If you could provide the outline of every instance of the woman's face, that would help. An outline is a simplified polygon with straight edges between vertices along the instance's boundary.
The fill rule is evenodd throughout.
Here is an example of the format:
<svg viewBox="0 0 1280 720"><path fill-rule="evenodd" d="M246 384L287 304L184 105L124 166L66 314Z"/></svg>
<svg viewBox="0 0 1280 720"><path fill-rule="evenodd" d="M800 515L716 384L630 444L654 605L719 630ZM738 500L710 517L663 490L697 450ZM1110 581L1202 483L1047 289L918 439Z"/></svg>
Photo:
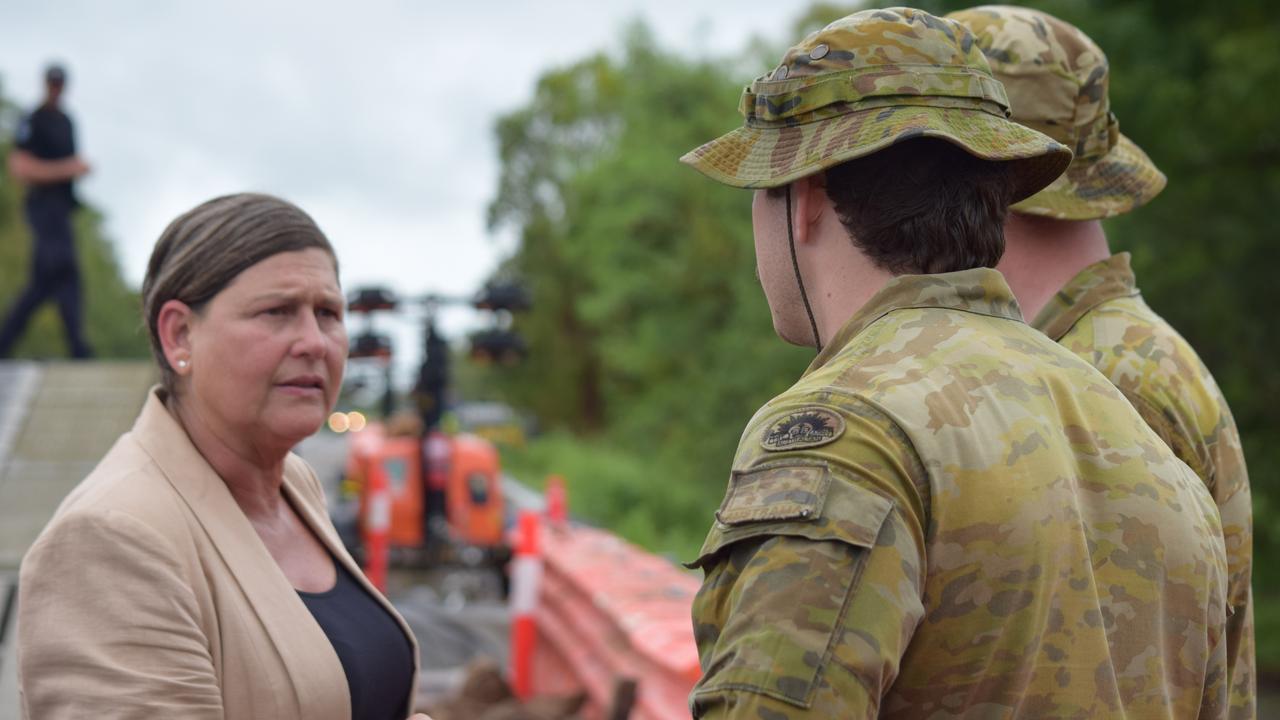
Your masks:
<svg viewBox="0 0 1280 720"><path fill-rule="evenodd" d="M182 403L226 443L235 446L291 446L319 429L335 403L341 384L349 342L343 320L345 304L331 256L318 248L276 254L243 271L192 319L189 331L190 365Z"/></svg>

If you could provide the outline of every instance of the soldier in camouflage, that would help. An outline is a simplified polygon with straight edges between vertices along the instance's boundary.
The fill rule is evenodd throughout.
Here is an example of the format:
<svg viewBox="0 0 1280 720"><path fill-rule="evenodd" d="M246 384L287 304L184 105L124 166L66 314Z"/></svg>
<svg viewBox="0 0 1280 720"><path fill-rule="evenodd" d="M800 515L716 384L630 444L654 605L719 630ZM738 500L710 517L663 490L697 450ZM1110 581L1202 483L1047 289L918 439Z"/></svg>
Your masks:
<svg viewBox="0 0 1280 720"><path fill-rule="evenodd" d="M681 158L716 181L751 189L758 269L777 331L784 339L819 347L819 355L796 384L761 408L742 434L723 501L694 566L706 574L692 611L703 673L689 700L692 714L700 718L1222 717L1226 708L1226 552L1217 510L1207 488L1159 439L1105 376L1024 322L1017 301L994 265L1003 247L1001 228L1007 206L1042 189L1063 171L1071 154L1060 143L1007 120L1009 102L970 33L957 23L906 8L855 13L805 38L742 95L745 125Z"/></svg>
<svg viewBox="0 0 1280 720"><path fill-rule="evenodd" d="M1155 431L1203 480L1219 505L1229 567L1227 636L1230 718L1256 717L1253 615L1251 596L1251 505L1248 475L1234 419L1216 382L1189 344L1141 299L1127 252L1112 256L1100 220L1131 211L1155 197L1165 187L1165 178L1142 150L1121 133L1108 104L1108 62L1102 50L1080 30L1046 13L1010 6L983 6L949 15L972 30L995 75L1006 86L1015 120L1074 148L1075 158L1065 174L1044 190L1014 206L1006 226L1007 252L1000 265L1031 324L1096 367L1118 387Z"/></svg>

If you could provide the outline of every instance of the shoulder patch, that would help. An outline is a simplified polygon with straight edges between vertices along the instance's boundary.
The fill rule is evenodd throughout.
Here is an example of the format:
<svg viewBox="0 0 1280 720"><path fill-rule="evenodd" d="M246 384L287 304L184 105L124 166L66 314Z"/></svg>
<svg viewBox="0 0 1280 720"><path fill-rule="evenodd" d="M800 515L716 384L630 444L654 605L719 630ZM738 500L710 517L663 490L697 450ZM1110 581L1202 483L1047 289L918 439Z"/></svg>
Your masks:
<svg viewBox="0 0 1280 720"><path fill-rule="evenodd" d="M761 437L761 446L768 451L785 451L819 446L832 442L840 437L845 429L845 422L839 415L827 409L819 407L805 407L776 417L767 424Z"/></svg>

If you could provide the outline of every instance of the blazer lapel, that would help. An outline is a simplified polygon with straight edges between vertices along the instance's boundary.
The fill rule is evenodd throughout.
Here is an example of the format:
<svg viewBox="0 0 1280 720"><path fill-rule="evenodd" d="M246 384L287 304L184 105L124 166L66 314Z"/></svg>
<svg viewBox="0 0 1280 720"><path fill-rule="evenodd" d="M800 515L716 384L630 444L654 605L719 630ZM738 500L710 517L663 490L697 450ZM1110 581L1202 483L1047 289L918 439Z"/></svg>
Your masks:
<svg viewBox="0 0 1280 720"><path fill-rule="evenodd" d="M153 389L138 421L138 432L134 435L190 508L253 607L289 673L301 718L346 720L350 719L350 696L343 670L332 645L266 548L222 480L189 440L184 429L173 419Z"/></svg>

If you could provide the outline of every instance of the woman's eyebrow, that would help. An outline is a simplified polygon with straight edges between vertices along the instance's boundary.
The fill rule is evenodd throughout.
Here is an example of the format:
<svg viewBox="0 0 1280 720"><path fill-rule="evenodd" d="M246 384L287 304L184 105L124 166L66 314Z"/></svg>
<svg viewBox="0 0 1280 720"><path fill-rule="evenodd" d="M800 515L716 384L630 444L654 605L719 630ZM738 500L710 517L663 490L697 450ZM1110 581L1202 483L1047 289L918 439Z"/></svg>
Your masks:
<svg viewBox="0 0 1280 720"><path fill-rule="evenodd" d="M252 303L257 303L271 301L280 301L295 302L312 296L310 292L299 290L276 290L267 291L251 296L249 300ZM318 298L324 302L345 305L345 297L341 292L325 290L318 293Z"/></svg>

